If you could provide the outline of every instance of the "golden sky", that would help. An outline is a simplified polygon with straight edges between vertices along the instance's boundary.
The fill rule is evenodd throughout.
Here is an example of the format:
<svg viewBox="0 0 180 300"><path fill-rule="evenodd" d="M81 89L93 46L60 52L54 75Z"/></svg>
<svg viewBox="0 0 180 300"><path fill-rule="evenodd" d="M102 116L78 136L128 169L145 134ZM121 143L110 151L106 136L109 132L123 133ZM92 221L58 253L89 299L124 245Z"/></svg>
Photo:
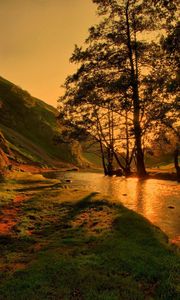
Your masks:
<svg viewBox="0 0 180 300"><path fill-rule="evenodd" d="M1 70L0 75L28 91L34 96L45 101L54 106L57 106L57 100L63 91L60 87L64 82L66 76L72 73L74 66L69 63L69 59L74 48L75 44L81 45L87 36L89 27L96 23L96 6L92 4L92 0L0 0L0 62Z"/></svg>

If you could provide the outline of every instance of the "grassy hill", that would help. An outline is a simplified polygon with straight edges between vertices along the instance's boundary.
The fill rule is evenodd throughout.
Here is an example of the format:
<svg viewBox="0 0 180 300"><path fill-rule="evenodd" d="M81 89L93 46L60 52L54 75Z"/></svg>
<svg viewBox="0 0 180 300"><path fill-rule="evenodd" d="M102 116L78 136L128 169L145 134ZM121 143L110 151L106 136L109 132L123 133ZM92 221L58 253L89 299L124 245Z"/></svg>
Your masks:
<svg viewBox="0 0 180 300"><path fill-rule="evenodd" d="M61 162L76 164L80 165L84 163L76 143L72 145L63 144L55 145L53 141L53 136L61 134L61 128L57 125L55 116L57 115L57 110L51 106L38 99L31 96L28 92L23 90L14 84L5 79L0 76L0 130L3 134L8 142L9 146L16 158L19 162L40 163L46 165L55 165Z"/></svg>

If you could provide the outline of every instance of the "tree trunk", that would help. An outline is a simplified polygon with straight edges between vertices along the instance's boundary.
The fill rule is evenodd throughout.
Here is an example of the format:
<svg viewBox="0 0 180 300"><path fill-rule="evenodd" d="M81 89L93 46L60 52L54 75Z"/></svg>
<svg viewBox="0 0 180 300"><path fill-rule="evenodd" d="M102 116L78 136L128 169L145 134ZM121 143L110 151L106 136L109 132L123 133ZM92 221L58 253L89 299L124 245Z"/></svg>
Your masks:
<svg viewBox="0 0 180 300"><path fill-rule="evenodd" d="M109 148L107 149L108 155L107 170L109 176L112 176L113 174L113 153L111 148Z"/></svg>
<svg viewBox="0 0 180 300"><path fill-rule="evenodd" d="M141 129L139 123L139 121L134 120L134 130L136 145L136 157L137 169L137 173L138 177L145 177L147 174L145 169L144 158L144 154L142 149L141 134ZM134 119L136 119L135 117Z"/></svg>
<svg viewBox="0 0 180 300"><path fill-rule="evenodd" d="M144 161L144 156L142 148L141 136L140 115L139 90L138 92L138 68L137 57L137 53L135 53L135 65L134 67L133 51L131 43L131 37L129 19L129 1L127 1L126 10L126 16L127 36L127 43L129 58L131 73L131 80L133 95L133 109L134 107L133 118L134 131L136 146L136 151L137 169L137 173L138 177L142 177L141 178L146 176L146 173Z"/></svg>
<svg viewBox="0 0 180 300"><path fill-rule="evenodd" d="M114 150L114 156L118 164L122 171L122 173L126 174L125 173L125 167L122 165L120 160L116 152Z"/></svg>
<svg viewBox="0 0 180 300"><path fill-rule="evenodd" d="M108 171L106 167L105 159L103 145L101 140L99 140L100 146L101 156L102 162L104 173L104 175L108 175Z"/></svg>

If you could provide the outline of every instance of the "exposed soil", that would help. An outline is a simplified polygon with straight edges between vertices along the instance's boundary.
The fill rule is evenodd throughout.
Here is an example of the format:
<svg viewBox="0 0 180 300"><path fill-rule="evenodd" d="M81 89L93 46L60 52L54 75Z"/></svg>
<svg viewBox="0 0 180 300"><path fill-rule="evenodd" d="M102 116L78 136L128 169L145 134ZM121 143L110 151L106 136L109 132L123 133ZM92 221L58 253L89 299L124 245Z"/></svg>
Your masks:
<svg viewBox="0 0 180 300"><path fill-rule="evenodd" d="M2 215L0 215L0 234L9 234L11 231L12 227L16 224L17 220L16 219L18 211L18 209L14 207L11 209L3 209L2 211Z"/></svg>
<svg viewBox="0 0 180 300"><path fill-rule="evenodd" d="M19 205L22 201L25 201L32 197L29 195L19 194L15 196L16 197L12 200L12 204L8 204L7 206L3 207L2 211L0 213L0 235L4 235L11 234L11 231L18 221L17 219L18 217L18 213L20 212L20 208Z"/></svg>

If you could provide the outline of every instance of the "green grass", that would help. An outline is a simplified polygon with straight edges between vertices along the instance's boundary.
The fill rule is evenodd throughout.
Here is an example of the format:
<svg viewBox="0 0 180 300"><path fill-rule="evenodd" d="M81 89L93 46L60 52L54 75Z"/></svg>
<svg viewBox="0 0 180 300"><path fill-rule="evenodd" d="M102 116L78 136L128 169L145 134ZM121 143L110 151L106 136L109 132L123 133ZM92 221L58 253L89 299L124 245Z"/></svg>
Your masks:
<svg viewBox="0 0 180 300"><path fill-rule="evenodd" d="M57 189L50 189L32 194L29 200L21 202L17 218L17 223L13 228L11 236L1 237L1 257L0 268L4 274L0 280L0 300L32 300L58 299L113 300L155 299L174 300L179 299L178 294L180 286L178 286L179 256L166 241L165 235L142 217L120 205L115 204L109 200L103 199L101 195L94 193L89 194L76 191ZM14 270L13 265L24 265L22 270Z"/></svg>
<svg viewBox="0 0 180 300"><path fill-rule="evenodd" d="M100 167L102 167L102 161L100 157L96 154L95 153L83 152L83 156L90 162L94 165Z"/></svg>

